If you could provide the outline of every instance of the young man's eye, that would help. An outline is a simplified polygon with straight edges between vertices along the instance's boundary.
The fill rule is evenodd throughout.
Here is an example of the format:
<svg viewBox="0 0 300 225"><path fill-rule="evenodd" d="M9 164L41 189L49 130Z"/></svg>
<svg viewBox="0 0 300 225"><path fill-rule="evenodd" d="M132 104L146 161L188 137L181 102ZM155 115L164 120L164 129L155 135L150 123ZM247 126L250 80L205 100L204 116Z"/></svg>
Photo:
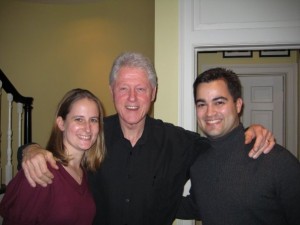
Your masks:
<svg viewBox="0 0 300 225"><path fill-rule="evenodd" d="M197 103L196 107L199 108L201 108L205 106L207 104L203 103Z"/></svg>
<svg viewBox="0 0 300 225"><path fill-rule="evenodd" d="M217 100L216 105L222 105L226 103L223 101L218 101Z"/></svg>

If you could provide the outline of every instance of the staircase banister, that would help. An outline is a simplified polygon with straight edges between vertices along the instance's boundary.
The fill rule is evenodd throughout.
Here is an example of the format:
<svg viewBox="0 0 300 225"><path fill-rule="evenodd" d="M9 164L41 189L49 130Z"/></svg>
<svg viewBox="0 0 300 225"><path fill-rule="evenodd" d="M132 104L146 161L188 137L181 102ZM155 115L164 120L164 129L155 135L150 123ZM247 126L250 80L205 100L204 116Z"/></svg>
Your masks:
<svg viewBox="0 0 300 225"><path fill-rule="evenodd" d="M23 104L31 106L33 103L33 98L31 97L25 97L20 94L16 89L14 86L8 79L2 70L0 68L0 79L2 82L2 87L5 91L7 93L11 93L13 96L13 101L23 103Z"/></svg>

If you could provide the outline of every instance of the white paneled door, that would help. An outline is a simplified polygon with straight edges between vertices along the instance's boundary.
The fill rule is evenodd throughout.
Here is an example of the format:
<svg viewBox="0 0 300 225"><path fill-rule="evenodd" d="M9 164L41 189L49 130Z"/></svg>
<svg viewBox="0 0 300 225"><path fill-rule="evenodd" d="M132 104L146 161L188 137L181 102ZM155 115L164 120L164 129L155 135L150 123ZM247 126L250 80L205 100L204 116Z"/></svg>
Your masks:
<svg viewBox="0 0 300 225"><path fill-rule="evenodd" d="M272 131L276 138L276 142L281 145L285 146L285 141L284 132L285 128L284 113L284 94L285 96L284 87L284 74L268 75L259 75L239 75L242 85L243 89L243 93L244 107L242 117L241 119L245 127L249 126L251 124L262 124L267 128Z"/></svg>

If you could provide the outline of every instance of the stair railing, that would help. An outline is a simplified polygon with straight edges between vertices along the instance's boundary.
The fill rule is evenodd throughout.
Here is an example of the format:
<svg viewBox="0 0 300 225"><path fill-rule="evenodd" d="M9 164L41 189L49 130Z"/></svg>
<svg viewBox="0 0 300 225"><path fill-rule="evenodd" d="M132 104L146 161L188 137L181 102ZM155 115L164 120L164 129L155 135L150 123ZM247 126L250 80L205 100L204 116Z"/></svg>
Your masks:
<svg viewBox="0 0 300 225"><path fill-rule="evenodd" d="M0 180L1 184L0 189L0 193L5 191L5 187L12 178L13 176L12 153L12 141L13 137L12 124L12 113L13 103L15 102L17 107L18 129L17 133L18 135L18 147L24 144L30 143L32 140L32 113L31 115L32 110L33 98L31 97L25 97L20 94L9 80L2 70L0 68L0 106L2 106L2 89L6 92L7 98L8 117L7 118L7 135L6 158L5 173L4 182L2 178L3 171L2 173L1 159L0 162ZM0 124L1 128L2 115L3 117L2 107L0 109L0 118L1 116ZM0 160L2 155L1 144L0 147ZM2 134L0 129L0 144L1 142L1 138ZM22 118L24 123L22 128ZM22 140L22 133L23 135L23 143Z"/></svg>

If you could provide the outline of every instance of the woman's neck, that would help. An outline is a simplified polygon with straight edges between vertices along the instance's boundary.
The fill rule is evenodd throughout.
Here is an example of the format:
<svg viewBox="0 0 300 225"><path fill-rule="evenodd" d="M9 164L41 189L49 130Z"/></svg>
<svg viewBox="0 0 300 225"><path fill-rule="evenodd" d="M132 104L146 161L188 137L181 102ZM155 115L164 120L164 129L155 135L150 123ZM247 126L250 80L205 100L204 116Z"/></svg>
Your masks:
<svg viewBox="0 0 300 225"><path fill-rule="evenodd" d="M75 165L71 163L70 163L66 166L64 166L65 170L69 173L78 184L81 184L82 182L83 175L83 171L80 165L77 164Z"/></svg>

